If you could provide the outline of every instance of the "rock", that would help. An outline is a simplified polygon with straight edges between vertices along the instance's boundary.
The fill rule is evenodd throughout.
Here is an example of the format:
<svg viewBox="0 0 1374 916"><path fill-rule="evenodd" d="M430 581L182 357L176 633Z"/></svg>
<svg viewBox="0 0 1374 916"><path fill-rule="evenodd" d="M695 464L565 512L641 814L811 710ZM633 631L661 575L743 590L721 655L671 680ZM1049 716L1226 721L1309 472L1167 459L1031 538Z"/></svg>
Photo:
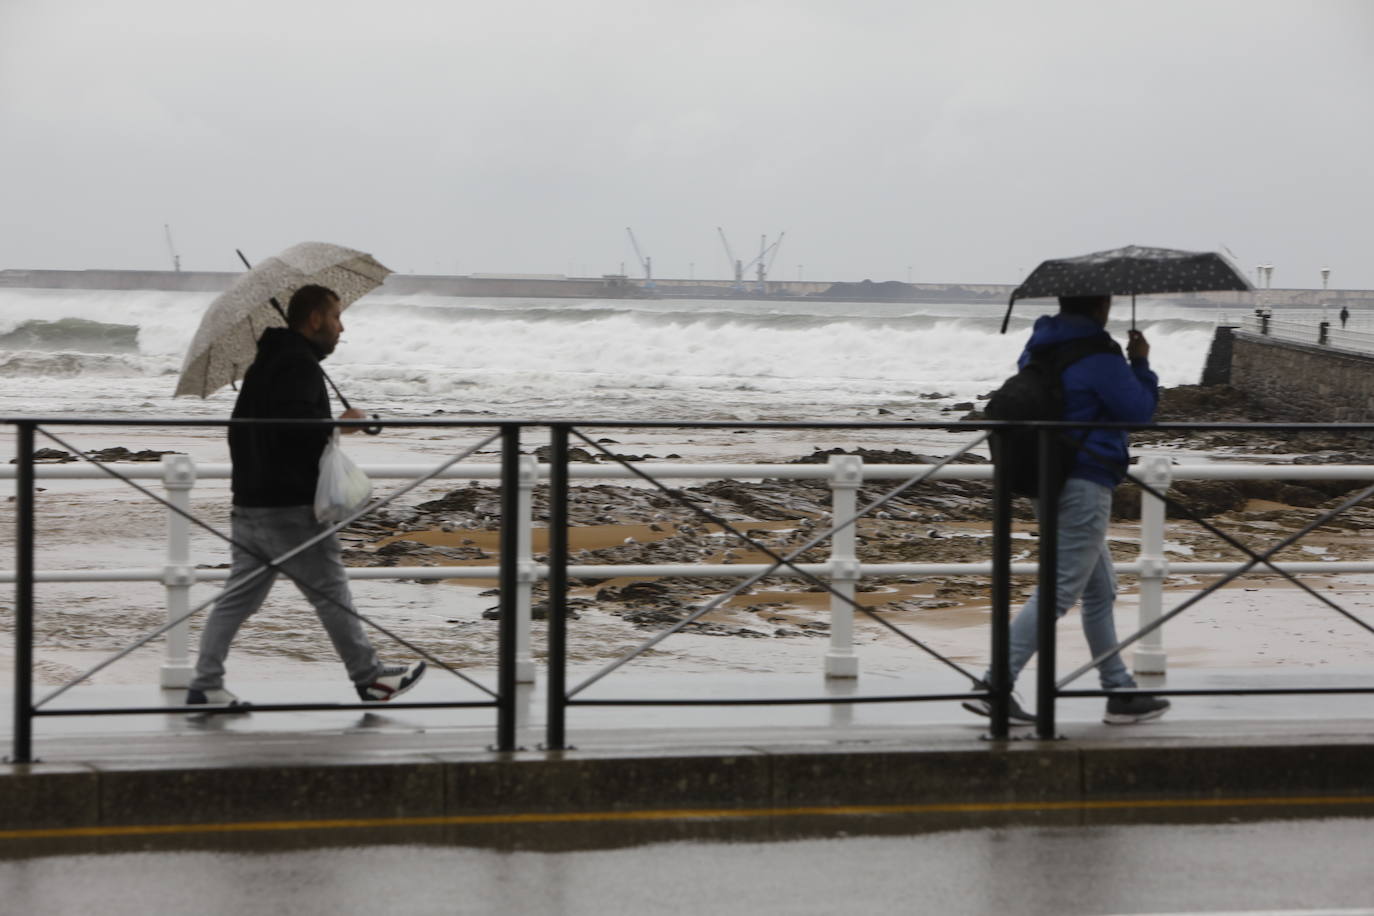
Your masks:
<svg viewBox="0 0 1374 916"><path fill-rule="evenodd" d="M374 552L377 556L388 557L403 556L408 555L425 547L420 543L403 539L399 539L377 548Z"/></svg>
<svg viewBox="0 0 1374 916"><path fill-rule="evenodd" d="M586 450L579 447L570 447L567 454L568 462L580 462L585 463L594 461L593 455ZM552 447L545 445L535 449L534 454L541 461L547 463L552 460Z"/></svg>
<svg viewBox="0 0 1374 916"><path fill-rule="evenodd" d="M160 461L163 455L180 453L171 451L143 450L136 452L132 452L127 448L116 446L87 453L89 457L105 462L120 461L145 462Z"/></svg>
<svg viewBox="0 0 1374 916"><path fill-rule="evenodd" d="M146 462L161 461L162 456L170 454L183 454L175 451L142 450L135 453L124 447L116 446L108 448L90 451L86 453L88 457L101 462L115 462L119 461L138 462ZM34 461L46 463L65 463L81 460L66 450L47 448L41 448L34 451ZM16 463L16 459L11 459L10 464Z"/></svg>
<svg viewBox="0 0 1374 916"><path fill-rule="evenodd" d="M675 608L653 607L624 612L619 615L627 621L640 626L657 626L670 625L678 622L686 616L682 610Z"/></svg>
<svg viewBox="0 0 1374 916"><path fill-rule="evenodd" d="M1207 480L1184 480L1174 481L1166 495L1199 516L1209 517L1244 507L1248 498L1235 481ZM1138 485L1128 483L1117 487L1113 493L1112 513L1115 519L1139 519L1142 491ZM1187 518L1186 514L1174 505L1166 507L1166 518Z"/></svg>
<svg viewBox="0 0 1374 916"><path fill-rule="evenodd" d="M867 463L892 464L935 464L942 460L942 456L930 456L897 449L886 450L861 448L857 449L843 449L838 447L828 450L817 450L810 455L790 461L791 464L827 464L830 456L851 454L860 456ZM987 459L978 456L966 455L961 458L959 463L986 463Z"/></svg>
<svg viewBox="0 0 1374 916"><path fill-rule="evenodd" d="M455 513L475 511L479 502L491 499L491 493L484 488L469 487L452 490L440 499L420 503L416 508L424 512L433 514L444 513Z"/></svg>
<svg viewBox="0 0 1374 916"><path fill-rule="evenodd" d="M672 590L662 582L643 581L632 582L618 588L611 586L600 589L596 594L596 600L606 602L645 601L659 600L670 594Z"/></svg>
<svg viewBox="0 0 1374 916"><path fill-rule="evenodd" d="M51 448L38 448L32 453L34 462L59 463L63 463L77 460L72 454L64 450ZM17 463L17 459L11 459L9 463L13 464Z"/></svg>

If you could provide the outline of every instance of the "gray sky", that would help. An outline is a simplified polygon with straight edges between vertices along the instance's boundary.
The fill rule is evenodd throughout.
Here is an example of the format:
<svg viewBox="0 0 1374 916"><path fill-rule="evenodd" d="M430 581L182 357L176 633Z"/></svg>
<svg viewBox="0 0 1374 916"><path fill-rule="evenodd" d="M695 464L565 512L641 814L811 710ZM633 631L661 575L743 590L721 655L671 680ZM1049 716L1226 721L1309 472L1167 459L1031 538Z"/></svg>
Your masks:
<svg viewBox="0 0 1374 916"><path fill-rule="evenodd" d="M1245 269L1270 261L1276 286L1318 286L1320 266L1331 265L1333 287L1374 289L1374 3L1313 0L1014 2L614 0L354 0L205 3L182 0L0 0L0 267L169 267L162 226L170 222L184 269L236 269L235 246L259 258L302 239L330 240L370 251L396 271L574 273L636 269L623 228L631 225L662 276L725 277L727 264L714 228L724 226L738 252L786 230L774 278L883 280L1014 282L1040 260L1131 243L1233 251Z"/></svg>

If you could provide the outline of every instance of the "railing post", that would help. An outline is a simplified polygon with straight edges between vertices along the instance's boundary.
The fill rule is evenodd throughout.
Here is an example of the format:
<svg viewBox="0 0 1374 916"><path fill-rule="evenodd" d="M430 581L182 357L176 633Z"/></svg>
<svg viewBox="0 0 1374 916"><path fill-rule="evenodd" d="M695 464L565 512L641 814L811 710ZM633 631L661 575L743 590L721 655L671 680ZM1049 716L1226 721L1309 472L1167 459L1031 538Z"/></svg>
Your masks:
<svg viewBox="0 0 1374 916"><path fill-rule="evenodd" d="M1319 337L1318 341L1319 345L1329 345L1329 332L1330 322L1324 320L1319 323Z"/></svg>
<svg viewBox="0 0 1374 916"><path fill-rule="evenodd" d="M1055 712L1056 682L1057 566L1058 555L1059 499L1060 492L1058 430L1053 428L1040 428L1038 438L1040 512L1039 533L1037 673L1037 737L1050 740L1056 737Z"/></svg>
<svg viewBox="0 0 1374 916"><path fill-rule="evenodd" d="M169 508L168 513L166 562L163 573L167 622L184 617L190 608L190 592L195 580L190 553L190 521L184 516ZM164 660L160 672L160 684L163 689L188 688L194 669L189 659L188 646L189 621L184 621L167 631ZM191 507L191 493L196 481L195 462L187 455L174 454L162 456L163 483L168 502L177 509L189 514Z"/></svg>
<svg viewBox="0 0 1374 916"><path fill-rule="evenodd" d="M533 491L539 476L539 464L537 456L521 456L519 463L517 527L518 535L517 562L515 653L515 678L518 683L533 683L535 679L535 667L531 657L531 617L533 588L536 581L536 571L532 552Z"/></svg>
<svg viewBox="0 0 1374 916"><path fill-rule="evenodd" d="M15 498L16 520L15 617L13 746L9 763L32 763L33 589L35 532L34 519L34 500L35 492L33 459L34 427L31 423L19 422L16 431L16 483Z"/></svg>
<svg viewBox="0 0 1374 916"><path fill-rule="evenodd" d="M568 426L554 425L551 431L550 441L548 541L547 565L548 614L547 618L548 652L546 671L547 687L545 748L549 750L565 750L566 678L566 634L568 542Z"/></svg>
<svg viewBox="0 0 1374 916"><path fill-rule="evenodd" d="M1167 562L1164 555L1165 527L1165 502L1142 489L1139 595L1138 621L1141 628L1150 625L1162 615L1164 579L1167 573ZM1162 645L1163 627L1142 637L1133 654L1133 668L1136 674L1165 674L1167 667L1167 654ZM1149 455L1142 458L1138 465L1141 480L1152 488L1162 493L1169 487L1171 479L1171 462L1167 455Z"/></svg>
<svg viewBox="0 0 1374 916"><path fill-rule="evenodd" d="M1010 658L1012 493L1007 481L1006 469L1000 457L994 466L993 487L993 512L991 602L990 701L991 707L990 738L1002 740L1009 737L1009 719L1011 691ZM1004 449L995 446L992 451L995 456L1003 455ZM993 432L994 437L1002 436L1000 432Z"/></svg>
<svg viewBox="0 0 1374 916"><path fill-rule="evenodd" d="M498 714L496 751L513 751L516 747L516 712L517 708L515 638L518 597L519 517L520 427L515 424L502 424L501 429L502 446L501 463L501 501L498 652Z"/></svg>
<svg viewBox="0 0 1374 916"><path fill-rule="evenodd" d="M854 678L858 676L858 660L853 649L853 606L837 595L830 595L831 638L825 665L825 675L830 678ZM831 524L837 527L854 518L857 508L857 495L863 479L863 459L854 455L832 455L829 460L832 495ZM857 534L855 522L835 532L830 539L830 583L837 592L853 601L859 577L859 565L856 552Z"/></svg>

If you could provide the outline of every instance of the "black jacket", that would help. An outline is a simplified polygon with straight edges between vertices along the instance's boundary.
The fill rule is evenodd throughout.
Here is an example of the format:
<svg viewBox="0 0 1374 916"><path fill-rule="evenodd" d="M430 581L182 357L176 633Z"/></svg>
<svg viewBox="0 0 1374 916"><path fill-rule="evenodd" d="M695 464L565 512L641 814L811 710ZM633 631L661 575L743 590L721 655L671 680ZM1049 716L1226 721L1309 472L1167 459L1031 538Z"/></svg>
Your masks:
<svg viewBox="0 0 1374 916"><path fill-rule="evenodd" d="M229 440L232 463L233 504L255 507L313 505L320 457L331 431L299 428L231 426ZM232 416L236 418L260 418L327 419L332 416L318 350L301 333L282 327L267 328L258 342L257 356L245 375Z"/></svg>

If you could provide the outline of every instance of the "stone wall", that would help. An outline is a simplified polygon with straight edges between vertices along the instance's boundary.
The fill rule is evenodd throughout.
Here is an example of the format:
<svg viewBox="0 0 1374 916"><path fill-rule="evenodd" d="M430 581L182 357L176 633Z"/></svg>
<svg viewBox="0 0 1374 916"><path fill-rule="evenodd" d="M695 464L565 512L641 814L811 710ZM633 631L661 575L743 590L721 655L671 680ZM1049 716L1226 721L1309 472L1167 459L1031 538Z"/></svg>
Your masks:
<svg viewBox="0 0 1374 916"><path fill-rule="evenodd" d="M1374 357L1335 350L1325 347L1282 341L1238 330L1233 330L1230 385L1250 392L1266 406L1296 420L1316 422L1374 422Z"/></svg>
<svg viewBox="0 0 1374 916"><path fill-rule="evenodd" d="M1206 386L1231 385L1231 379L1235 326L1218 326L1215 330L1201 379L1201 385Z"/></svg>

